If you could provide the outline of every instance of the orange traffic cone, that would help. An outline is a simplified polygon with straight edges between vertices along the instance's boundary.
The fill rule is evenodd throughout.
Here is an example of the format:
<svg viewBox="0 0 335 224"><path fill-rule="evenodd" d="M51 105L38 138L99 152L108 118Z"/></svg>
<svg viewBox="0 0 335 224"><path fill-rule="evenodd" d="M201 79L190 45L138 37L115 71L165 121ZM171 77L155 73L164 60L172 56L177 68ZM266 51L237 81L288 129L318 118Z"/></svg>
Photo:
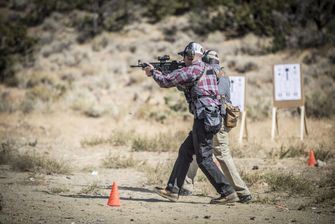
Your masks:
<svg viewBox="0 0 335 224"><path fill-rule="evenodd" d="M112 187L109 198L107 205L115 207L119 207L120 205L120 201L118 189L117 185L114 181Z"/></svg>
<svg viewBox="0 0 335 224"><path fill-rule="evenodd" d="M309 153L308 166L313 167L315 167L317 163L314 155L314 151L312 150L311 149Z"/></svg>

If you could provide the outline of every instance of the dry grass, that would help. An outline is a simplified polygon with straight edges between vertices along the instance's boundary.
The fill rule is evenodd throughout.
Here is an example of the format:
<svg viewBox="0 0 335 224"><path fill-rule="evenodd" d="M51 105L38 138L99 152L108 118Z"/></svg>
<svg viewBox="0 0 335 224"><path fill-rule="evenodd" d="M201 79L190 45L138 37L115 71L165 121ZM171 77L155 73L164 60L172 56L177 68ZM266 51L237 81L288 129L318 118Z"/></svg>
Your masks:
<svg viewBox="0 0 335 224"><path fill-rule="evenodd" d="M17 147L14 142L10 141L11 140L7 140L3 142L1 142L0 147L0 164L9 164L11 159L14 155L13 156L14 152L17 152Z"/></svg>
<svg viewBox="0 0 335 224"><path fill-rule="evenodd" d="M86 172L94 172L92 171L97 170L97 167L95 166L87 166L83 168L82 167L81 171Z"/></svg>
<svg viewBox="0 0 335 224"><path fill-rule="evenodd" d="M155 166L153 166L145 164L139 167L139 171L144 172L146 175L147 179L146 184L151 185L166 185L167 182L170 174L172 170L174 163L174 161L168 161L165 163L160 163Z"/></svg>
<svg viewBox="0 0 335 224"><path fill-rule="evenodd" d="M4 202L2 194L0 192L0 210L1 212L4 206Z"/></svg>
<svg viewBox="0 0 335 224"><path fill-rule="evenodd" d="M72 169L69 164L65 163L64 161L53 159L35 152L35 151L31 152L29 151L22 153L18 152L18 147L15 141L11 141L7 140L0 144L0 164L9 164L14 170L21 171L41 172L42 173L50 174L54 173L59 174L69 174Z"/></svg>
<svg viewBox="0 0 335 224"><path fill-rule="evenodd" d="M261 174L254 172L252 173L248 172L242 171L241 170L240 175L242 179L243 180L244 180L247 185L247 186L251 187L255 184L262 180L263 178Z"/></svg>
<svg viewBox="0 0 335 224"><path fill-rule="evenodd" d="M38 154L39 153L31 152L25 152L27 153L18 154L11 158L11 164L14 170L23 171L40 172L48 174L69 174L72 170L69 164L68 164L63 161L49 158L47 156Z"/></svg>
<svg viewBox="0 0 335 224"><path fill-rule="evenodd" d="M287 146L289 147L281 146L280 148L279 157L280 159L287 158L298 157L302 156L306 156L307 152L306 150L307 146L302 142L295 144Z"/></svg>
<svg viewBox="0 0 335 224"><path fill-rule="evenodd" d="M82 140L81 141L81 146L83 147L90 146L90 147L99 145L104 144L108 144L116 146L120 146L127 145L131 138L128 136L131 136L131 132L121 131L114 131L110 136L106 137L101 137L95 136L90 138L86 138Z"/></svg>
<svg viewBox="0 0 335 224"><path fill-rule="evenodd" d="M180 145L186 136L186 132L182 131L173 132L173 133L168 132L160 133L150 137L146 135L135 134L131 131L119 131L114 131L110 136L104 137L95 136L81 140L81 147L91 147L104 144L107 144L115 146L130 146L133 151L141 151L160 152L177 151Z"/></svg>
<svg viewBox="0 0 335 224"><path fill-rule="evenodd" d="M83 194L86 195L91 194L95 195L98 194L99 190L98 184L95 182L94 182L90 184L89 185L84 187L80 190L79 194Z"/></svg>
<svg viewBox="0 0 335 224"><path fill-rule="evenodd" d="M64 186L60 186L58 187L54 187L50 188L50 192L54 194L56 194L68 192L70 191L70 189Z"/></svg>
<svg viewBox="0 0 335 224"><path fill-rule="evenodd" d="M121 157L120 155L116 156L112 156L110 155L105 158L104 158L102 163L102 167L107 168L113 169L130 168L137 166L139 163L139 161L135 160L132 156L128 157Z"/></svg>
<svg viewBox="0 0 335 224"><path fill-rule="evenodd" d="M319 160L323 161L327 161L331 159L335 158L335 152L330 145L328 145L321 143L316 147L314 151L315 153L315 157Z"/></svg>
<svg viewBox="0 0 335 224"><path fill-rule="evenodd" d="M308 180L304 178L292 175L294 174L292 173L287 174L283 173L269 173L263 176L265 180L269 185L272 191L279 192L286 192L290 195L296 194L309 196L312 191L312 183Z"/></svg>
<svg viewBox="0 0 335 224"><path fill-rule="evenodd" d="M183 132L177 132L173 133L160 133L153 137L141 136L137 136L132 140L132 144L131 146L132 150L137 151L146 151L161 152L176 151L178 150L180 145L184 139L187 135Z"/></svg>

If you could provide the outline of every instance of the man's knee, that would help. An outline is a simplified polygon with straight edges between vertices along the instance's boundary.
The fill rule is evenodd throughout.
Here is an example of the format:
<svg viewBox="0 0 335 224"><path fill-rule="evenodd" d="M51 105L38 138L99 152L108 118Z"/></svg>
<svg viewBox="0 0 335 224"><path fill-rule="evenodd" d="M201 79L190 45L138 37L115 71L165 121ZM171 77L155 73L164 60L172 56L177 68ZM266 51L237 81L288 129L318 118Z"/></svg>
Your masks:
<svg viewBox="0 0 335 224"><path fill-rule="evenodd" d="M199 167L200 168L202 169L208 167L209 164L213 162L213 160L211 156L209 157L197 157L197 163Z"/></svg>
<svg viewBox="0 0 335 224"><path fill-rule="evenodd" d="M181 147L179 151L179 157L180 157L184 158L187 162L191 163L193 159L192 155L193 155L190 151L182 147Z"/></svg>

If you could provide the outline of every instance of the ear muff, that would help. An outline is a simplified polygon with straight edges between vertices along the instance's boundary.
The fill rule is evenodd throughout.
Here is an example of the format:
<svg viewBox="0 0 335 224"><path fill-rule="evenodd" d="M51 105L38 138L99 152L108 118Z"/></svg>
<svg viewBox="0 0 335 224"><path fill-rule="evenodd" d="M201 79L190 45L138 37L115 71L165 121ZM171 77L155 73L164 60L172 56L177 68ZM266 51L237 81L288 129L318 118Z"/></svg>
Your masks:
<svg viewBox="0 0 335 224"><path fill-rule="evenodd" d="M209 64L210 60L208 55L211 50L207 50L202 58L202 61Z"/></svg>
<svg viewBox="0 0 335 224"><path fill-rule="evenodd" d="M217 53L213 50L207 50L204 54L203 58L202 56L202 61L208 64L218 64L220 63L218 57ZM211 52L216 53L213 55L214 54L210 55Z"/></svg>

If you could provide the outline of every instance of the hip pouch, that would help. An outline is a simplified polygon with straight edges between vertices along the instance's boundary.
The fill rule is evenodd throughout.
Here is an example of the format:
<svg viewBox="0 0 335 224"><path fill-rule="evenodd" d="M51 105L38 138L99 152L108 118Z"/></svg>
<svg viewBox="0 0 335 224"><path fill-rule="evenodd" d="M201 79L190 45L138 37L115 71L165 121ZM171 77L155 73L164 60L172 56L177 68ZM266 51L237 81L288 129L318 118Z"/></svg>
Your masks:
<svg viewBox="0 0 335 224"><path fill-rule="evenodd" d="M226 111L225 120L224 118L225 126L229 128L233 128L237 126L237 123L240 116L240 110L238 106L233 106L233 105L229 103L225 103Z"/></svg>
<svg viewBox="0 0 335 224"><path fill-rule="evenodd" d="M205 111L204 123L205 129L207 132L215 134L218 133L221 128L222 124L222 117L219 110L218 109L210 110L206 108Z"/></svg>

